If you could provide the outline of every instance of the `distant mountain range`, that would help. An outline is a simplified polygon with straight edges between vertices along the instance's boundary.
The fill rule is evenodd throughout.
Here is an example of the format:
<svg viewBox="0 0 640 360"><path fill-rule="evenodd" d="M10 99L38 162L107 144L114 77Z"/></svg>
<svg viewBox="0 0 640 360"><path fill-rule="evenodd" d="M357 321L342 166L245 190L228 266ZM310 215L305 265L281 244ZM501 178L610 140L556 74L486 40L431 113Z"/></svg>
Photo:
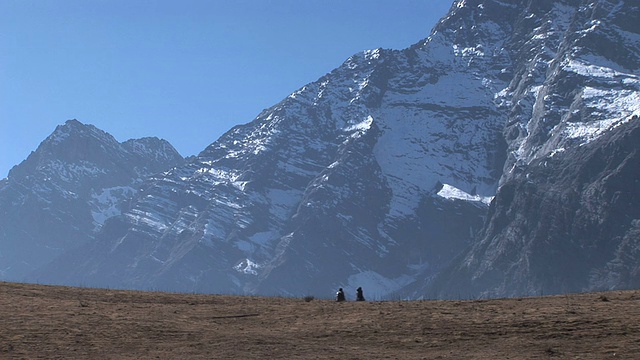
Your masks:
<svg viewBox="0 0 640 360"><path fill-rule="evenodd" d="M355 55L316 82L304 86L245 125L235 127L196 156L185 160L166 141L150 138L119 143L97 128L71 120L59 128L0 183L0 275L1 279L92 286L198 292L299 296L330 296L339 286L352 294L360 285L369 299L489 297L517 296L640 287L640 123L640 6L622 1L458 1L436 26L429 37L404 50L370 50Z"/></svg>

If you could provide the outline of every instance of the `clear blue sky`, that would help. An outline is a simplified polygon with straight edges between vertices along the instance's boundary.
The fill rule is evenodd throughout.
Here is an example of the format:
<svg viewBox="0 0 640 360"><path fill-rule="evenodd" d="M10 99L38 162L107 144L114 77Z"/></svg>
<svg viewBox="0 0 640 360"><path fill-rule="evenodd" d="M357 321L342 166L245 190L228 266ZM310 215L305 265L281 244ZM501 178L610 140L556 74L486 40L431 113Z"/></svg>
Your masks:
<svg viewBox="0 0 640 360"><path fill-rule="evenodd" d="M183 156L197 154L234 125L250 122L262 110L275 104L297 89L331 71L356 52L378 48L402 49L427 37L437 21L446 14L453 0L80 0L0 0L0 178L5 177L11 167L20 163L60 124L74 118L107 131L120 141L147 136L155 136L169 140Z"/></svg>

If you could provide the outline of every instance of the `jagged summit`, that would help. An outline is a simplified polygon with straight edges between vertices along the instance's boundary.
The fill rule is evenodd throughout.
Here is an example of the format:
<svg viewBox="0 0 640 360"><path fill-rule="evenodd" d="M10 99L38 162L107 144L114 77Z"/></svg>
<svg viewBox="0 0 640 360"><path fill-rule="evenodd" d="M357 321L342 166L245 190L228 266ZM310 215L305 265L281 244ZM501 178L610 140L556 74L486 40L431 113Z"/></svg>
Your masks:
<svg viewBox="0 0 640 360"><path fill-rule="evenodd" d="M65 181L77 180L83 182L84 177L95 177L105 180L109 178L117 182L120 176L129 176L128 172L132 171L141 174L149 174L163 170L167 163L176 163L177 159L181 159L180 154L165 140L154 138L133 139L120 143L110 134L89 124L84 124L74 119L66 122L55 129L24 162L12 169L9 174L9 178L25 176L35 171L42 171L50 177L55 174L55 178ZM138 163L130 168L118 164L130 163L133 161ZM108 168L110 172L109 176L104 176Z"/></svg>
<svg viewBox="0 0 640 360"><path fill-rule="evenodd" d="M135 194L141 178L182 163L182 158L170 144L163 140L148 138L119 143L114 137L92 125L84 124L76 120L70 120L55 129L26 160L12 169L0 187L0 251L0 279L23 280L29 272L47 263L63 252L90 241L108 217L119 214L126 205L125 201Z"/></svg>
<svg viewBox="0 0 640 360"><path fill-rule="evenodd" d="M107 151L99 145L106 145L106 148L117 147L118 142L110 135L98 129L91 125L86 125L76 120L68 120L65 124L57 126L54 130L23 163L13 168L9 173L9 177L19 176L25 172L33 171L44 166L50 161L58 160L70 162L77 162L87 158L97 152ZM95 145L95 149L88 150L90 145Z"/></svg>
<svg viewBox="0 0 640 360"><path fill-rule="evenodd" d="M86 125L75 119L66 121L65 124L57 126L53 133L42 142L39 148L50 150L54 148L64 146L73 147L72 143L76 143L84 139L98 143L104 144L110 147L114 147L118 142L113 136L89 124ZM92 154L82 151L76 151L75 153L68 148L58 148L64 153L60 155L75 156L87 156Z"/></svg>

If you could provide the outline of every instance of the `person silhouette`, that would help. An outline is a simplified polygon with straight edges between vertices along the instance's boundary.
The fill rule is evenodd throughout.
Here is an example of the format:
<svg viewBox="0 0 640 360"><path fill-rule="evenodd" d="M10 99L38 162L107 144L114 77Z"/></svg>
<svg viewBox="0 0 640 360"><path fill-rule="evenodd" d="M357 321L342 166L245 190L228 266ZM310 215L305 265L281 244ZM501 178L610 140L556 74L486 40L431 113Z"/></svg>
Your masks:
<svg viewBox="0 0 640 360"><path fill-rule="evenodd" d="M358 287L356 291L357 291L356 300L357 301L365 301L365 299L363 295L363 291L361 287Z"/></svg>
<svg viewBox="0 0 640 360"><path fill-rule="evenodd" d="M341 302L346 301L345 295L343 289L341 288L339 288L338 292L336 294L336 300L337 302Z"/></svg>

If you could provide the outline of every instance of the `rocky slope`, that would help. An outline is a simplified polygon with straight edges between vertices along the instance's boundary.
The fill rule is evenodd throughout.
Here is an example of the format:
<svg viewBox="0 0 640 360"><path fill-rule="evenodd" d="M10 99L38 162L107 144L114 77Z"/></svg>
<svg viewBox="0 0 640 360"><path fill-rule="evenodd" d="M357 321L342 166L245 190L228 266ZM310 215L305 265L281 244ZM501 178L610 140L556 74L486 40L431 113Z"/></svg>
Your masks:
<svg viewBox="0 0 640 360"><path fill-rule="evenodd" d="M516 73L508 88L498 95L506 97L511 106L509 120L504 132L510 150L500 188L479 241L430 287L430 295L449 298L455 294L491 297L573 292L603 289L636 288L640 285L638 232L640 163L638 159L640 100L640 44L639 5L621 1L567 1L563 2L532 2L525 11L530 27L517 26L514 32L531 43L517 43L515 54L528 60Z"/></svg>
<svg viewBox="0 0 640 360"><path fill-rule="evenodd" d="M640 107L638 83L639 51L638 6L622 1L532 1L458 0L426 39L403 51L377 49L356 54L334 71L291 94L248 124L235 127L186 164L147 179L127 211L106 221L96 241L71 253L39 275L38 280L101 286L211 292L292 295L327 294L342 286L349 293L361 285L369 298L439 296L500 296L560 292L594 288L633 286L636 280L637 196L633 185L638 177L633 140Z"/></svg>
<svg viewBox="0 0 640 360"><path fill-rule="evenodd" d="M9 176L0 183L0 278L7 280L24 280L30 272L48 263L61 254L91 240L100 229L107 218L120 213L126 205L126 200L135 194L137 182L153 173L165 170L182 162L182 158L167 141L154 138L144 138L119 143L110 135L90 125L85 125L75 120L71 120L60 126L24 161L10 171Z"/></svg>
<svg viewBox="0 0 640 360"><path fill-rule="evenodd" d="M365 287L371 297L379 297L437 271L467 245L473 233L479 229L490 197L494 194L501 171L505 145L500 135L506 116L494 99L494 94L508 85L502 72L510 60L502 49L509 30L490 25L464 41L484 45L487 56L478 56L464 43L452 48L457 33L442 31L406 51L377 50L357 54L323 78L298 90L248 124L232 129L188 164L146 182L131 211L106 226L104 239L77 263L65 281L87 284L216 292L251 292L275 294L331 293L337 287Z"/></svg>

